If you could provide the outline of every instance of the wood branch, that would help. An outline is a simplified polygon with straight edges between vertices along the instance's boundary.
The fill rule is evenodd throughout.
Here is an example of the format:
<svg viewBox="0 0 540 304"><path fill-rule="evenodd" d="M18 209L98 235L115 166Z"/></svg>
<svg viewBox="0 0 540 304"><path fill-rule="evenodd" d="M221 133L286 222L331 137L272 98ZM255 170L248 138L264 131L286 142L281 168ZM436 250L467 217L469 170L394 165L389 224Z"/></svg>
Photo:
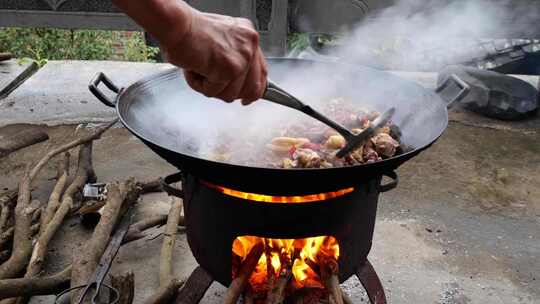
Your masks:
<svg viewBox="0 0 540 304"><path fill-rule="evenodd" d="M75 177L71 184L67 187L65 194L63 195L61 204L52 218L39 236L33 250L25 276L26 278L35 276L41 271L47 251L48 245L60 227L73 204L74 198L75 195L80 192L88 180L94 175L92 165L92 141L91 141L82 145L79 150L78 162L78 166ZM60 194L54 193L55 196Z"/></svg>
<svg viewBox="0 0 540 304"><path fill-rule="evenodd" d="M63 145L56 148L48 152L35 166L30 173L31 180L33 180L45 164L53 157L59 154L78 146L100 138L101 135L111 127L119 121L116 119L97 129L95 131L81 137Z"/></svg>
<svg viewBox="0 0 540 304"><path fill-rule="evenodd" d="M19 190L17 204L15 208L15 226L13 247L11 258L0 266L0 279L12 278L22 271L29 260L32 253L31 228L31 216L28 209L31 197L31 184L40 171L48 162L51 158L76 146L90 142L98 137L109 128L117 122L117 119L112 122L104 126L89 134L49 151L31 170L28 167L19 185Z"/></svg>
<svg viewBox="0 0 540 304"><path fill-rule="evenodd" d="M140 190L133 179L122 182L114 182L107 185L107 202L105 206L103 214L92 235L91 239L84 244L78 253L75 254L73 260L73 270L71 278L71 286L74 287L86 284L95 270L109 242L111 235L122 212L127 206L135 203L139 195ZM72 301L76 301L80 292L73 292Z"/></svg>
<svg viewBox="0 0 540 304"><path fill-rule="evenodd" d="M8 155L11 153L29 146L45 141L49 139L49 137L47 133L41 129L35 128L25 130L21 131L0 141L0 158Z"/></svg>
<svg viewBox="0 0 540 304"><path fill-rule="evenodd" d="M12 278L19 274L29 260L32 249L31 227L32 221L32 208L30 208L30 186L31 180L29 167L27 167L19 186L19 191L17 204L15 208L15 214L14 237L11 255L9 259L0 266L0 279Z"/></svg>
<svg viewBox="0 0 540 304"><path fill-rule="evenodd" d="M0 205L1 209L0 216L0 231L3 232L8 229L7 225L8 225L9 218L12 213L18 197L18 191L14 190L10 190L0 195Z"/></svg>
<svg viewBox="0 0 540 304"><path fill-rule="evenodd" d="M341 289L341 291L343 299L344 304L353 304L353 302L351 298Z"/></svg>
<svg viewBox="0 0 540 304"><path fill-rule="evenodd" d="M134 275L131 271L123 275L115 276L111 276L111 283L112 287L116 289L118 293L119 298L118 299L117 304L132 304L134 297Z"/></svg>
<svg viewBox="0 0 540 304"><path fill-rule="evenodd" d="M32 214L32 220L31 218L32 223L34 223L39 222L42 214L42 209L40 208L36 209L35 210Z"/></svg>
<svg viewBox="0 0 540 304"><path fill-rule="evenodd" d="M0 235L0 249L6 247L4 246L13 240L14 227L10 227L10 228L1 234ZM30 230L31 236L35 235L38 231L40 227L40 223L35 223L37 224L32 225Z"/></svg>
<svg viewBox="0 0 540 304"><path fill-rule="evenodd" d="M146 237L145 230L152 228L157 226L157 227L165 225L167 221L167 215L157 215L152 217L145 219L131 225L129 230L124 239L123 244L125 244ZM185 220L182 215L179 220L179 226L185 226Z"/></svg>
<svg viewBox="0 0 540 304"><path fill-rule="evenodd" d="M226 304L235 304L247 285L250 277L264 251L264 245L261 241L253 247L240 267L236 277L231 283L225 295L223 303Z"/></svg>
<svg viewBox="0 0 540 304"><path fill-rule="evenodd" d="M6 61L11 59L14 58L13 54L9 52L4 52L0 53L0 61Z"/></svg>
<svg viewBox="0 0 540 304"><path fill-rule="evenodd" d="M167 285L169 281L173 278L172 269L172 254L176 240L176 236L177 234L179 221L181 216L182 208L182 200L174 197L172 197L172 203L170 208L164 236L163 241L160 258L160 263L159 278L160 286Z"/></svg>
<svg viewBox="0 0 540 304"><path fill-rule="evenodd" d="M124 239L123 243L127 243L146 237L144 231L152 227L165 225L167 220L167 215L158 215L153 217L142 220L130 226L130 227Z"/></svg>
<svg viewBox="0 0 540 304"><path fill-rule="evenodd" d="M9 258L11 254L10 250L4 250L0 252L0 263L6 262L5 261Z"/></svg>
<svg viewBox="0 0 540 304"><path fill-rule="evenodd" d="M212 277L204 270L199 266L193 271L193 272L188 279L182 288L178 293L175 300L175 304L198 304L210 286L213 281Z"/></svg>
<svg viewBox="0 0 540 304"><path fill-rule="evenodd" d="M180 281L175 279L171 279L166 285L161 285L157 292L145 301L144 304L166 304L170 303L172 299L176 296L179 290L183 283Z"/></svg>
<svg viewBox="0 0 540 304"><path fill-rule="evenodd" d="M44 214L41 219L41 224L40 235L43 235L46 228L50 221L51 221L60 205L60 199L66 185L69 174L70 153L65 151L63 159L59 163L58 168L57 181L50 195Z"/></svg>
<svg viewBox="0 0 540 304"><path fill-rule="evenodd" d="M0 248L3 248L7 243L11 241L13 237L14 227L11 227L1 234L0 235Z"/></svg>
<svg viewBox="0 0 540 304"><path fill-rule="evenodd" d="M9 298L23 296L46 295L59 293L61 291L66 288L69 282L71 274L71 265L62 270L62 271L47 277L35 278L24 278L0 280L0 299L4 299Z"/></svg>
<svg viewBox="0 0 540 304"><path fill-rule="evenodd" d="M319 266L321 273L321 279L326 289L329 294L329 304L343 304L343 297L339 283L338 274L339 273L338 264L335 258L326 256L321 254L318 257Z"/></svg>
<svg viewBox="0 0 540 304"><path fill-rule="evenodd" d="M161 178L157 178L152 180L141 182L139 184L141 188L141 194L144 194L156 192L163 192L163 190L161 186Z"/></svg>

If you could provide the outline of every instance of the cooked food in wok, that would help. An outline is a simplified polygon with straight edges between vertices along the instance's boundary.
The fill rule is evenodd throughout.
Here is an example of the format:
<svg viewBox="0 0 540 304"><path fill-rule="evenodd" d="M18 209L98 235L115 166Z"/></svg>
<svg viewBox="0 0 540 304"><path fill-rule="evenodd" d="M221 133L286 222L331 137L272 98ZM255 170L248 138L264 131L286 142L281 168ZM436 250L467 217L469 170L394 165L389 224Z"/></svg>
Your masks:
<svg viewBox="0 0 540 304"><path fill-rule="evenodd" d="M391 122L378 130L375 135L344 158L336 158L336 153L345 146L346 142L344 138L335 131L315 121L311 123L292 124L283 135L272 139L268 147L279 159L273 162L271 166L285 169L296 168L327 168L349 166L374 162L389 158L403 152L400 142L400 132L398 127ZM369 127L372 122L381 114L374 111L355 109L353 105L348 103L342 98L336 98L329 102L323 112L343 125L356 134Z"/></svg>

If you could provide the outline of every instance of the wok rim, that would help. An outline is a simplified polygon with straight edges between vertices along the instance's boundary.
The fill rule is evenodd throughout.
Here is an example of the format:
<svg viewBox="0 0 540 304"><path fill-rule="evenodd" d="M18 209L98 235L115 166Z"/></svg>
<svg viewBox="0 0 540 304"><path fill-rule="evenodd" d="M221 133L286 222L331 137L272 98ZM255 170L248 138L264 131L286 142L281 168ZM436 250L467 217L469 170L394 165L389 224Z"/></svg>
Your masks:
<svg viewBox="0 0 540 304"><path fill-rule="evenodd" d="M443 135L447 128L449 121L447 108L441 97L433 91L425 88L415 82L396 76L384 71L362 66L364 68L370 69L380 73L384 73L418 87L427 92L438 102L442 104L444 111L444 123L438 135L429 140L427 144L396 156L376 162L364 164L358 164L350 166L325 168L292 168L288 169L257 166L253 166L231 163L221 162L185 153L172 150L142 135L127 123L120 110L120 103L126 99L126 94L165 76L181 70L180 68L174 67L146 76L126 87L121 89L116 98L115 103L115 107L117 115L122 124L132 133L141 139L168 152L181 155L194 160L206 162L218 166L231 166L238 169L245 170L268 170L274 172L319 172L324 170L324 172L332 172L345 169L351 170L364 168L368 170L374 167L391 167L390 163L399 163L391 170L394 170L404 162L412 158L432 145ZM329 61L298 58L274 57L266 57L266 61L278 60L282 61L329 64ZM356 65L343 62L332 62L330 63L349 66L353 68ZM193 91L197 94L200 93Z"/></svg>

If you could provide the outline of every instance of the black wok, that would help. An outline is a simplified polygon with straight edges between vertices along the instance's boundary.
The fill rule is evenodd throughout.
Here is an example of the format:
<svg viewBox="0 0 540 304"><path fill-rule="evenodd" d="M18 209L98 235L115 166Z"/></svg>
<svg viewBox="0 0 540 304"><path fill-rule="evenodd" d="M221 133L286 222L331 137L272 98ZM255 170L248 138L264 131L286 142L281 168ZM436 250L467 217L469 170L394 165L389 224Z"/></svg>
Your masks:
<svg viewBox="0 0 540 304"><path fill-rule="evenodd" d="M262 139L283 124L274 122L284 118L286 122L303 118L296 111L264 101L259 101L247 107L211 100L190 89L187 85L180 70L175 68L150 76L122 89L117 88L102 72L90 83L90 89L95 96L108 106L114 107L123 125L156 153L177 168L209 182L241 191L271 195L292 195L328 192L358 185L373 178L389 175L402 164L430 146L441 136L448 124L447 106L467 93L469 87L453 75L436 92L447 92L450 87L459 88L459 93L452 97L445 98L414 83L388 73L356 65L298 59L268 58L269 77L288 91L316 107L332 97L344 97L357 103L360 108L383 111L392 105L397 110L392 122L400 127L402 134L401 142L412 149L404 153L379 162L348 167L323 169L277 169L231 161L217 161L208 159L207 146L215 145L211 139L222 138L222 132L236 145L249 145L252 141L257 143L255 150L263 143ZM113 100L108 98L97 86L102 82L118 95Z"/></svg>

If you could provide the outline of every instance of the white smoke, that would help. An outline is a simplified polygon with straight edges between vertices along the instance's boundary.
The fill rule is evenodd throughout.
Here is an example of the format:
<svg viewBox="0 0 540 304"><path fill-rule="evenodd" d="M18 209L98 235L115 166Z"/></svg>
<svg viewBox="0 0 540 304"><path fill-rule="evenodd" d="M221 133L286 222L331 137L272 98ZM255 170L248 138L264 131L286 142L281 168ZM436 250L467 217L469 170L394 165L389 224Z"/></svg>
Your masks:
<svg viewBox="0 0 540 304"><path fill-rule="evenodd" d="M421 70L437 71L449 62L459 62L475 59L495 50L489 49L490 45L481 43L497 38L513 38L528 39L539 38L522 33L534 32L534 28L540 19L540 5L532 1L482 0L399 0L392 6L372 12L357 24L351 32L346 34L339 49L329 55L353 62L384 69Z"/></svg>

